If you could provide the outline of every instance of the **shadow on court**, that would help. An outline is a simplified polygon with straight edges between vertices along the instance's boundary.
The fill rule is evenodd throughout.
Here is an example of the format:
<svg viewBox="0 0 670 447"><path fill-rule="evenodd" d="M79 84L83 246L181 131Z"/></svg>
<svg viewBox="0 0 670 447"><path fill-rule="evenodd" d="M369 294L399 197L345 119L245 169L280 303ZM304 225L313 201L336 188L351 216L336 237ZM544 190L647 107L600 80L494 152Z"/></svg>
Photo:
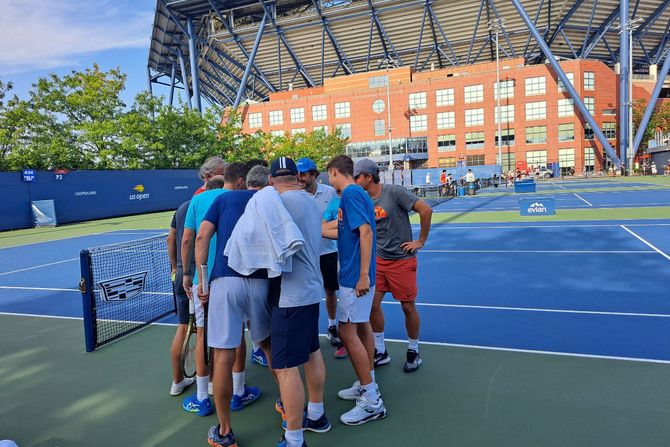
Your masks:
<svg viewBox="0 0 670 447"><path fill-rule="evenodd" d="M326 411L334 427L328 434L306 433L306 441L311 447L340 446L473 446L661 446L670 438L667 403L670 392L670 377L668 365L423 345L424 366L412 376L401 372L404 344L389 343L392 363L378 370L377 377L390 415L384 420L353 428L340 424L337 417L353 404L337 399L336 390L349 385L354 378L348 360L333 360L331 347L322 343L327 369ZM170 341L175 328L156 325L91 354L83 353L81 320L0 316L0 325L4 328L0 360L1 437L15 439L20 446L207 446L206 431L217 422L214 416L202 418L182 412L180 398L167 395L171 379L168 358ZM261 399L240 413L233 413L233 425L240 447L273 446L281 435L279 415L272 409L277 390L264 367L248 366L247 382L262 387Z"/></svg>

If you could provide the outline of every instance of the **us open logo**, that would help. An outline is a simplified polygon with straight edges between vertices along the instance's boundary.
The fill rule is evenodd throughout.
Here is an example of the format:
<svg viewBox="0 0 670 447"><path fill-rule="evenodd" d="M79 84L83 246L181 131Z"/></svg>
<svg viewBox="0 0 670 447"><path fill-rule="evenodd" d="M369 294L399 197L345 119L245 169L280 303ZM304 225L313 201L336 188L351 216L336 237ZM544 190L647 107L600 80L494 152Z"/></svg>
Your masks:
<svg viewBox="0 0 670 447"><path fill-rule="evenodd" d="M148 272L145 271L108 280L99 282L102 296L105 301L126 301L139 295L144 291Z"/></svg>
<svg viewBox="0 0 670 447"><path fill-rule="evenodd" d="M547 208L540 202L536 202L531 204L528 208L527 212L530 213L545 213L547 212Z"/></svg>

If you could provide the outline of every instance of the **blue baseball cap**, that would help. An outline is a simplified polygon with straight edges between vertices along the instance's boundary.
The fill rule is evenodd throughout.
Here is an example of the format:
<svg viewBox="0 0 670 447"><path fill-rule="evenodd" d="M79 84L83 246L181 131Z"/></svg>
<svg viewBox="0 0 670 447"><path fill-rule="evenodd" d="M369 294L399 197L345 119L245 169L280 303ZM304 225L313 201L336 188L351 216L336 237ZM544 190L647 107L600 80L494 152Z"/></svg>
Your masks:
<svg viewBox="0 0 670 447"><path fill-rule="evenodd" d="M306 157L302 157L304 158L299 159L296 164L298 172L300 173L304 173L310 171L318 171L318 169L316 163L311 159Z"/></svg>
<svg viewBox="0 0 670 447"><path fill-rule="evenodd" d="M280 158L273 160L271 164L271 177L277 177L291 175L297 175L298 171L295 162L291 158L287 157L280 157Z"/></svg>

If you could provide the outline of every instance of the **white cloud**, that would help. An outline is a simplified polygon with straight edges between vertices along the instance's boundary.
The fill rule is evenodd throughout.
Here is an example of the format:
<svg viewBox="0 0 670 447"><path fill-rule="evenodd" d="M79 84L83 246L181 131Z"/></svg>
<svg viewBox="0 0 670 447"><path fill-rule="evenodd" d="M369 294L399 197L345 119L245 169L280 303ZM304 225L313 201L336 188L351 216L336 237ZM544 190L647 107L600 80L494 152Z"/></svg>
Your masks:
<svg viewBox="0 0 670 447"><path fill-rule="evenodd" d="M153 20L153 3L149 0L124 2L105 0L86 1L68 0L55 1L39 0L9 0L4 2L0 16L0 74L18 73L26 71L78 65L81 57L101 51L126 48L148 48Z"/></svg>

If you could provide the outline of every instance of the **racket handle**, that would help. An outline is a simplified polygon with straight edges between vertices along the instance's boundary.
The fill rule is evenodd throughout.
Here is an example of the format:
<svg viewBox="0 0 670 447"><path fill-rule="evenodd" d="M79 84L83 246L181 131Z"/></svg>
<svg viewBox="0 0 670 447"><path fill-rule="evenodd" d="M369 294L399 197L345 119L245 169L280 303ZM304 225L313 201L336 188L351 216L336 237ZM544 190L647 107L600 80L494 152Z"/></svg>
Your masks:
<svg viewBox="0 0 670 447"><path fill-rule="evenodd" d="M207 264L201 264L200 267L199 277L201 286L201 291L202 289L203 293L207 293L209 289L208 267Z"/></svg>
<svg viewBox="0 0 670 447"><path fill-rule="evenodd" d="M195 310L194 299L197 299L197 297L193 297L195 298L189 299L189 314L195 314Z"/></svg>

